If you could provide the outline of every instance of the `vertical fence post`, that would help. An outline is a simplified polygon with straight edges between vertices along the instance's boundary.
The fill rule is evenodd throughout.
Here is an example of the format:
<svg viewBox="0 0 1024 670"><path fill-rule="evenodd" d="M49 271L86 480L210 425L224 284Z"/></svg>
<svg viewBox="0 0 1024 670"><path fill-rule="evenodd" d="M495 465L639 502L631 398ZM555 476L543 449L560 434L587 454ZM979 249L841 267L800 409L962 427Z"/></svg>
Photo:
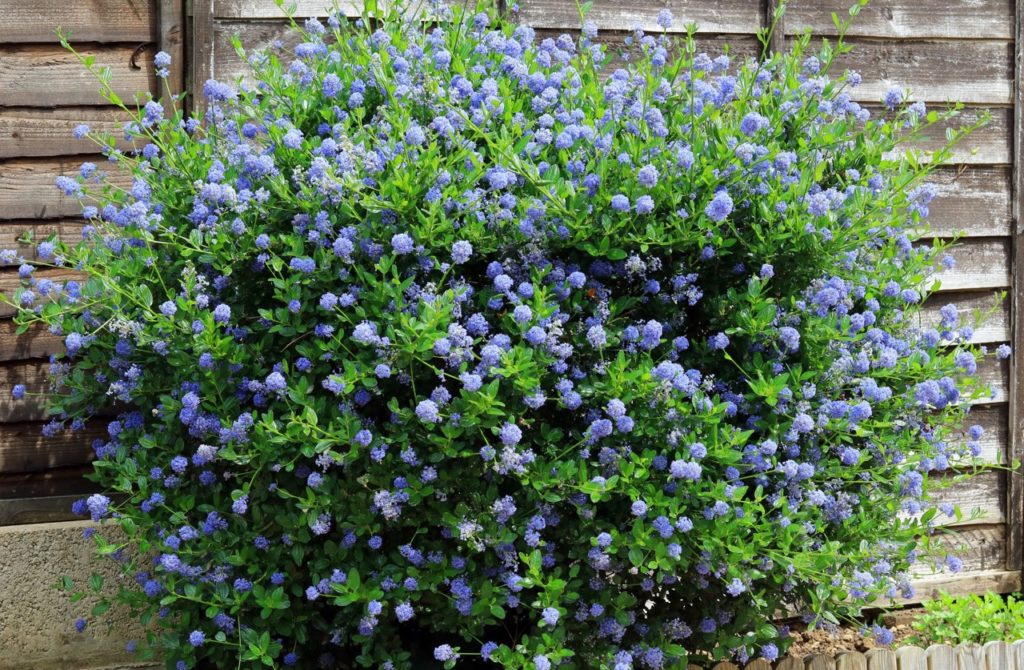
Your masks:
<svg viewBox="0 0 1024 670"><path fill-rule="evenodd" d="M783 15L775 22L775 13L785 4L785 0L764 0L762 22L762 26L767 29L771 29L774 22L774 29L771 34L767 46L768 55L781 52L785 50L785 20Z"/></svg>
<svg viewBox="0 0 1024 670"><path fill-rule="evenodd" d="M1014 460L1024 460L1024 388L1024 364L1021 360L1021 344L1024 340L1024 319L1021 311L1024 307L1024 227L1021 220L1024 191L1024 171L1021 166L1021 153L1024 149L1024 78L1024 47L1022 43L1024 12L1024 0L1015 0L1015 38L1013 103L1014 107L1012 201L1012 262L1011 327L1010 331L1014 352L1010 359L1009 410L1009 432L1007 462L1012 464ZM1008 472L1006 505L1007 570L1018 571L1024 570L1024 483L1022 470L1011 468Z"/></svg>

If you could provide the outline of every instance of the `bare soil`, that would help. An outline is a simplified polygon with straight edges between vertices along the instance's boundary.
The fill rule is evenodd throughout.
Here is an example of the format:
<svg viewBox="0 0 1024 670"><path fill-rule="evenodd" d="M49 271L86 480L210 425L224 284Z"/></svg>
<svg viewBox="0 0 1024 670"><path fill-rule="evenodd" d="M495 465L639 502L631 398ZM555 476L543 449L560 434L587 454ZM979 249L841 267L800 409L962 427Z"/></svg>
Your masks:
<svg viewBox="0 0 1024 670"><path fill-rule="evenodd" d="M788 651L789 655L800 659L813 654L835 654L845 651L856 651L863 652L879 646L872 637L863 635L860 628L849 626L833 626L829 628L818 628L809 631L801 623L790 624L793 642ZM910 625L916 611L922 611L915 608L900 611L882 617L880 622L893 632L895 639L890 647L894 648L902 645L914 632Z"/></svg>

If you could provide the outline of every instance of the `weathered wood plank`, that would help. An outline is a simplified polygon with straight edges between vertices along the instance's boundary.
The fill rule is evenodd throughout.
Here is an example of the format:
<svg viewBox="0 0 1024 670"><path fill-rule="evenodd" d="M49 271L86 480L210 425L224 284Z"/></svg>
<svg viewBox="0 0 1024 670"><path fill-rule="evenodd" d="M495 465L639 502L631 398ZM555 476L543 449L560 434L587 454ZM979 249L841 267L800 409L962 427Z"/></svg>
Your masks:
<svg viewBox="0 0 1024 670"><path fill-rule="evenodd" d="M22 0L0 0L0 43L13 43L56 42L55 29L59 27L70 33L73 41L94 43L127 42L142 43L152 40L153 4L150 0L33 0L29 3Z"/></svg>
<svg viewBox="0 0 1024 670"><path fill-rule="evenodd" d="M981 646L976 644L961 644L956 647L956 653L959 665L959 670L986 670L985 665L985 657L984 652Z"/></svg>
<svg viewBox="0 0 1024 670"><path fill-rule="evenodd" d="M1006 642L1002 641L990 641L983 646L983 652L986 670L998 670L1003 669L1012 670L1013 667L1010 655L1010 649Z"/></svg>
<svg viewBox="0 0 1024 670"><path fill-rule="evenodd" d="M1001 471L988 470L959 481L947 482L944 488L936 488L943 481L938 478L931 478L932 489L931 504L936 507L944 503L951 503L959 507L963 518L959 521L943 517L935 519L938 525L948 526L990 524L1000 524L1005 522L1005 505L1006 475Z"/></svg>
<svg viewBox="0 0 1024 670"><path fill-rule="evenodd" d="M1010 341L1010 325L1009 300L998 300L998 292L971 292L961 293L951 292L932 295L925 301L917 321L921 327L937 327L941 320L938 309L949 303L956 305L960 316L960 323L964 325L973 325L975 311L982 317L994 308L994 312L980 325L975 328L972 342L987 344Z"/></svg>
<svg viewBox="0 0 1024 670"><path fill-rule="evenodd" d="M0 499L0 526L6 526L35 523L43 523L73 520L81 518L71 513L71 505L82 496L78 495L62 495L49 497L5 499Z"/></svg>
<svg viewBox="0 0 1024 670"><path fill-rule="evenodd" d="M868 670L867 658L861 653L857 652L842 652L836 656L836 670Z"/></svg>
<svg viewBox="0 0 1024 670"><path fill-rule="evenodd" d="M45 357L63 351L63 338L38 325L33 327L27 332L21 335L16 335L16 326L11 319L0 319L0 361L12 361L33 358Z"/></svg>
<svg viewBox="0 0 1024 670"><path fill-rule="evenodd" d="M48 418L49 397L52 392L49 376L50 364L48 359L33 359L21 361L0 362L0 424L44 420ZM16 384L24 384L27 392L23 399L14 399L10 392ZM118 410L112 409L107 411L98 411L97 416L113 415Z"/></svg>
<svg viewBox="0 0 1024 670"><path fill-rule="evenodd" d="M165 81L164 88L160 89L158 95L163 98L168 89L172 94L184 93L185 89L185 13L184 0L156 0L157 49L166 53L172 58L168 76Z"/></svg>
<svg viewBox="0 0 1024 670"><path fill-rule="evenodd" d="M851 95L856 100L874 102L881 101L890 87L899 86L911 90L911 99L932 102L960 101L966 103L1008 105L1012 103L1013 76L1013 42L998 40L947 41L916 41L912 42L869 39L854 39L849 41L854 48L851 52L838 57L834 65L836 73L850 68L859 71L863 77L863 84L852 90Z"/></svg>
<svg viewBox="0 0 1024 670"><path fill-rule="evenodd" d="M787 656L779 660L775 665L775 670L804 670L804 664L802 660L789 656Z"/></svg>
<svg viewBox="0 0 1024 670"><path fill-rule="evenodd" d="M32 220L0 223L0 249L15 249L25 260L37 260L37 243L53 236L65 243L73 246L82 240L82 231L85 225L84 219L56 219L40 221ZM26 244L21 241L26 232L30 233L32 242ZM0 263L0 268L5 267L5 263Z"/></svg>
<svg viewBox="0 0 1024 670"><path fill-rule="evenodd" d="M81 154L97 154L98 148L94 142L84 138L78 141L72 137L72 132L77 125L86 124L95 132L102 134L108 133L117 138L119 148L126 151L132 147L132 143L125 140L123 131L126 115L116 108L92 107L62 107L53 109L39 108L26 108L0 109L0 158L54 156Z"/></svg>
<svg viewBox="0 0 1024 670"><path fill-rule="evenodd" d="M958 670L959 665L955 648L948 645L932 645L927 650L929 661L929 668L936 670Z"/></svg>
<svg viewBox="0 0 1024 670"><path fill-rule="evenodd" d="M596 0L587 18L603 30L630 31L637 27L652 33L662 33L662 29L657 23L658 12L664 7L670 8L675 18L671 32L683 32L687 23L696 22L700 32L754 34L760 27L763 19L760 3L747 0L718 0L712 3L701 0L669 0L665 2L624 2L613 0ZM579 30L580 20L576 4L559 0L528 0L519 4L518 20L537 28L560 30Z"/></svg>
<svg viewBox="0 0 1024 670"><path fill-rule="evenodd" d="M927 654L924 649L914 646L905 646L896 649L895 653L900 670L928 670Z"/></svg>
<svg viewBox="0 0 1024 670"><path fill-rule="evenodd" d="M1006 529L1004 524L991 524L987 525L945 528L931 538L931 548L938 566L928 561L922 561L912 572L917 579L924 579L983 571L1002 570L1006 569ZM960 573L952 573L944 563L945 552L963 561L963 567Z"/></svg>
<svg viewBox="0 0 1024 670"><path fill-rule="evenodd" d="M957 576L946 576L939 578L912 581L916 594L910 599L897 599L893 602L901 604L911 604L939 598L943 592L953 595L959 595L971 593L983 593L989 590L998 593L1009 593L1021 589L1021 572L1002 570L964 574ZM928 647L929 661L933 663L932 647ZM954 665L948 666L956 670L955 655L952 655ZM930 665L932 668L945 666ZM951 653L952 648L948 648Z"/></svg>
<svg viewBox="0 0 1024 670"><path fill-rule="evenodd" d="M214 40L224 39L215 33L214 0L192 0L192 18L190 24L192 30L189 38L193 46L189 57L191 72L190 106L194 112L199 113L205 109L205 98L202 94L204 83L212 78L221 76L213 63L217 45Z"/></svg>
<svg viewBox="0 0 1024 670"><path fill-rule="evenodd" d="M934 152L946 146L946 129L957 129L967 127L979 122L985 113L989 115L988 123L975 131L952 149L951 164L983 165L1010 165L1012 161L1012 109L1008 107L985 108L977 107L964 107L958 115L946 121L934 124L923 131L923 136L915 142L905 145L920 152ZM873 105L867 105L872 114L872 118L883 118L885 110ZM944 107L938 104L940 110Z"/></svg>
<svg viewBox="0 0 1024 670"><path fill-rule="evenodd" d="M866 651L865 655L867 659L869 670L897 670L897 666L895 654L891 649L877 648Z"/></svg>
<svg viewBox="0 0 1024 670"><path fill-rule="evenodd" d="M1008 440L1008 407L1004 402L988 405L974 406L965 420L964 425L965 429L973 425L980 425L985 431L980 441L981 451L979 458L985 464L1004 464L1007 458Z"/></svg>
<svg viewBox="0 0 1024 670"><path fill-rule="evenodd" d="M281 9L275 4L274 0L221 0L216 3L215 14L217 18L254 19L280 19L284 15ZM333 11L334 0L294 0L285 5L296 5L295 17L324 17ZM363 4L358 0L341 0L338 4L347 16L359 16Z"/></svg>
<svg viewBox="0 0 1024 670"><path fill-rule="evenodd" d="M1014 344L1018 346L1024 336L1024 320L1021 316L1024 305L1024 224L1021 220L1024 194L1024 170L1021 166L1020 150L1024 137L1024 71L1021 65L1024 60L1024 1L1015 0L1015 31L1016 59L1013 140L1017 155L1013 167L1013 201L1012 212L1014 223L1013 248L1012 252L1014 273L1013 288L1013 314L1012 333ZM1018 570L1024 569L1024 463L1011 473L1007 494L1007 533L1008 549L1007 568ZM1024 380L1024 365L1017 354L1011 361L1009 406L1010 410L1009 423L1013 437L1009 446L1008 462L1022 462L1024 455L1024 395L1022 391ZM1019 667L1024 670L1024 662Z"/></svg>
<svg viewBox="0 0 1024 670"><path fill-rule="evenodd" d="M99 490L99 485L84 478L86 474L92 471L91 464L52 469L42 472L0 474L0 498L29 498L90 493Z"/></svg>
<svg viewBox="0 0 1024 670"><path fill-rule="evenodd" d="M948 38L994 38L1013 39L1013 0L944 0L937 2L923 2L919 0L873 0L859 12L847 35L881 37L893 39ZM848 0L791 0L787 4L786 33L797 34L809 29L815 34L834 36L837 32L831 16L834 11L842 18L847 18L847 11L852 3Z"/></svg>
<svg viewBox="0 0 1024 670"><path fill-rule="evenodd" d="M1015 665L1011 666L1012 670L1024 670L1024 641L1017 640L1010 644L1009 652L1011 660Z"/></svg>
<svg viewBox="0 0 1024 670"><path fill-rule="evenodd" d="M744 666L744 670L772 670L772 666L769 662L762 658L758 658L753 660L749 662Z"/></svg>
<svg viewBox="0 0 1024 670"><path fill-rule="evenodd" d="M835 670L836 666L834 658L831 654L824 654L816 653L806 657L804 664L805 670Z"/></svg>
<svg viewBox="0 0 1024 670"><path fill-rule="evenodd" d="M46 268L37 270L33 275L38 278L46 278L56 282L63 282L71 280L81 280L85 275L77 271L61 268ZM16 289L20 286L22 281L17 272L5 271L0 273L0 294L13 296ZM14 314L15 310L10 304L0 303L0 317L8 317Z"/></svg>
<svg viewBox="0 0 1024 670"><path fill-rule="evenodd" d="M0 106L7 107L79 105L109 105L99 94L99 84L74 55L64 50L58 45L3 45L0 49ZM95 67L111 67L111 83L116 93L127 102L133 101L138 92L155 90L155 75L152 62L155 51L146 48L135 59L140 69L129 66L135 45L99 46L90 45L80 47L80 54L95 57Z"/></svg>
<svg viewBox="0 0 1024 670"><path fill-rule="evenodd" d="M1011 243L1008 238L971 238L960 241L947 252L957 261L955 267L949 270L943 270L935 275L935 279L941 282L941 291L958 291L988 289L1004 289L1010 287Z"/></svg>
<svg viewBox="0 0 1024 670"><path fill-rule="evenodd" d="M967 168L942 167L936 170L928 180L936 186L938 192L930 207L930 215L927 220L932 236L949 236L962 232L967 235L1009 235L1012 220L1011 207L1012 184L1010 170L1005 168L972 166Z"/></svg>
<svg viewBox="0 0 1024 670"><path fill-rule="evenodd" d="M17 159L0 162L0 219L37 219L74 217L81 215L82 207L75 197L66 195L55 186L55 178L62 174L76 174L84 159L95 163L99 170L108 172L110 183L123 187L131 183L127 174L108 162L101 156L84 156L80 158Z"/></svg>
<svg viewBox="0 0 1024 670"><path fill-rule="evenodd" d="M81 431L62 430L54 436L47 438L42 435L43 423L10 424L0 431L0 472L6 473L21 472L39 472L52 468L86 464L92 459L93 451L91 445L93 439L104 436L106 432L101 422L91 424Z"/></svg>

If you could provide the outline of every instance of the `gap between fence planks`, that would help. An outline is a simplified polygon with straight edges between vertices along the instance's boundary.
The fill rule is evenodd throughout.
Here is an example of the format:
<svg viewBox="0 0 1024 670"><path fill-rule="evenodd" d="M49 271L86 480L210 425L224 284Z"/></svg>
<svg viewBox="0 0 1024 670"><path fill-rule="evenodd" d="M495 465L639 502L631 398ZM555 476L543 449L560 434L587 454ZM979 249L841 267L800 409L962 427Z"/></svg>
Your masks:
<svg viewBox="0 0 1024 670"><path fill-rule="evenodd" d="M830 654L814 654L803 658L787 657L770 664L762 659L753 660L742 666L727 662L721 662L713 666L711 670L1024 670L1024 641L1013 642L993 641L984 645L966 644L954 647L942 644L930 646L926 649L914 646L905 646L895 650L877 648L864 653L856 652L840 652L834 657ZM686 670L702 670L701 666L690 664Z"/></svg>

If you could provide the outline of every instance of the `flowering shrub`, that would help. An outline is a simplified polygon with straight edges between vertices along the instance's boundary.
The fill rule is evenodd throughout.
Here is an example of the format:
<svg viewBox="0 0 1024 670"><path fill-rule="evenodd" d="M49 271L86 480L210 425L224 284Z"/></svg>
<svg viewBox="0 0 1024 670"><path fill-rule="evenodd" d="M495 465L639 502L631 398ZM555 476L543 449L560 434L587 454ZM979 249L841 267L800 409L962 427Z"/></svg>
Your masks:
<svg viewBox="0 0 1024 670"><path fill-rule="evenodd" d="M38 244L39 264L78 268L86 278L58 285L23 265L19 323L43 322L65 338L67 353L54 361L53 431L81 428L104 407L121 411L96 444L95 477L107 490L77 503L78 511L122 528L132 553L94 534L101 552L118 556L138 584L118 596L152 626L151 644L173 665L409 668L473 660L508 668L662 668L705 658L777 656L786 636L769 621L785 607L831 622L878 596L908 594L907 572L936 513L926 501L929 477L979 450L980 427L963 431L966 400L981 395L971 328L950 305L934 327L920 325L919 310L947 256L943 244L918 244L935 190L924 178L948 153L920 162L900 144L946 118L891 92L885 119L874 119L849 96L858 74L827 75L840 44L810 56L806 37L788 54L737 64L696 51L691 33L673 47L667 10L659 18L664 34L629 36L628 64L612 65L588 22L579 36L543 37L482 7L473 13L308 21L293 51L251 55L253 88L206 81L207 114L201 120L149 100L126 131L140 149L124 154L83 127L132 178L130 188L115 188L92 164L57 185L84 200L89 225L74 248L55 239Z"/></svg>

